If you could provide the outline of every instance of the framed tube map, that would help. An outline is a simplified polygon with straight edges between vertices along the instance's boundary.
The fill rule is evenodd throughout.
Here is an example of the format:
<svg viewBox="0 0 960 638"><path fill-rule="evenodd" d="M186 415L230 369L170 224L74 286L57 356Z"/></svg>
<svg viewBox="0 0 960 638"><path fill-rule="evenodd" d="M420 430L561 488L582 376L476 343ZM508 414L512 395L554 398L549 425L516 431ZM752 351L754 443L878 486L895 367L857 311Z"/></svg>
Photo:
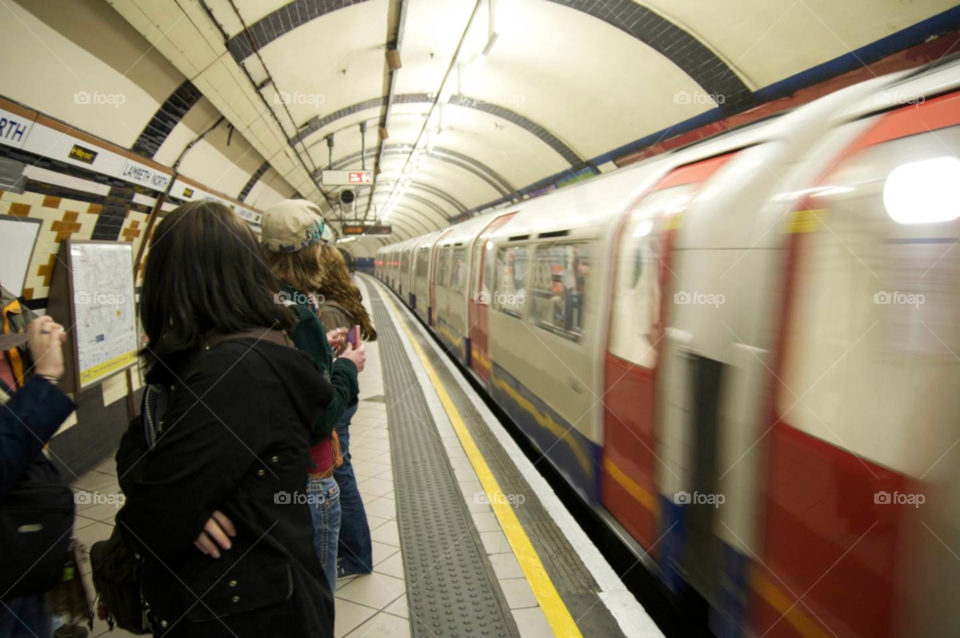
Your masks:
<svg viewBox="0 0 960 638"><path fill-rule="evenodd" d="M66 389L79 393L136 364L138 344L132 244L103 241L64 241L54 272L48 308L49 314L68 329L64 353L66 368L63 384Z"/></svg>

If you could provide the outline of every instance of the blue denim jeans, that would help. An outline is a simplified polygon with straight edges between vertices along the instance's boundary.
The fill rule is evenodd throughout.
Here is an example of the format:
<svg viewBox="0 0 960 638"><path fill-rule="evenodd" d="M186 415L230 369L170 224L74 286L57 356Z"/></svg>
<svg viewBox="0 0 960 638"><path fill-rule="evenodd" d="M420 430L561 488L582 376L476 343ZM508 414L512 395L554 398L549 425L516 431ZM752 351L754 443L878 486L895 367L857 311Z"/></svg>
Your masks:
<svg viewBox="0 0 960 638"><path fill-rule="evenodd" d="M338 562L341 569L348 574L362 574L371 572L373 566L371 533L361 495L358 489L357 480L352 465L349 449L350 439L349 424L359 405L346 409L336 428L344 461L343 465L335 470L334 476L341 490L341 498L342 522L339 540Z"/></svg>
<svg viewBox="0 0 960 638"><path fill-rule="evenodd" d="M339 531L341 524L340 491L335 479L331 477L322 479L309 479L307 490L312 515L314 531L314 544L332 592L336 592L337 572L337 552Z"/></svg>
<svg viewBox="0 0 960 638"><path fill-rule="evenodd" d="M0 608L0 638L51 638L53 631L51 614L46 610L43 595L10 599L4 600Z"/></svg>

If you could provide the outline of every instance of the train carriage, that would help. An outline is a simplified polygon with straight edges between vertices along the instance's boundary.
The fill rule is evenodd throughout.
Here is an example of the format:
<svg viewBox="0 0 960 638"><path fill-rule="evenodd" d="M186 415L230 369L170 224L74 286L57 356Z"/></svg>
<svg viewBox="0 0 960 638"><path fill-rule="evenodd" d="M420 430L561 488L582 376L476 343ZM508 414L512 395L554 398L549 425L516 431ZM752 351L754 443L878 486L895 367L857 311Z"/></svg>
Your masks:
<svg viewBox="0 0 960 638"><path fill-rule="evenodd" d="M960 256L951 250L960 236L960 63L953 61L848 87L796 111L428 236L429 267L412 282L415 298L431 289L426 321L587 503L625 538L674 593L692 589L710 603L713 633L725 636L950 636L960 622L952 597L960 580L944 548L960 531L958 464L944 459L960 437L960 400L951 389L960 372L960 342L954 321L960 309Z"/></svg>
<svg viewBox="0 0 960 638"><path fill-rule="evenodd" d="M440 237L434 248L434 260L433 301L435 328L437 335L465 366L470 367L470 351L469 340L472 326L468 322L468 307L475 294L477 275L474 245L482 231L506 213L497 212L476 217L453 227Z"/></svg>

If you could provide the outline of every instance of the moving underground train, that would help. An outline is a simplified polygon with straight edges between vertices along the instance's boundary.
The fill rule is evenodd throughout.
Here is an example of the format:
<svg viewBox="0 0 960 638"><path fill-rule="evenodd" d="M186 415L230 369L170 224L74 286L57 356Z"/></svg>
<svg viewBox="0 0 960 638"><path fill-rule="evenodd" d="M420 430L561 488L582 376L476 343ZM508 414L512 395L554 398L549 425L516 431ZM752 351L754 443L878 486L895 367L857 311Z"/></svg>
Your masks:
<svg viewBox="0 0 960 638"><path fill-rule="evenodd" d="M471 219L455 226L379 249L375 275L408 304L587 503L633 547L644 564L678 595L692 588L709 602L711 631L720 636L820 637L955 636L960 630L960 253L960 85L960 62L946 62L853 85L779 117L750 125L563 190Z"/></svg>

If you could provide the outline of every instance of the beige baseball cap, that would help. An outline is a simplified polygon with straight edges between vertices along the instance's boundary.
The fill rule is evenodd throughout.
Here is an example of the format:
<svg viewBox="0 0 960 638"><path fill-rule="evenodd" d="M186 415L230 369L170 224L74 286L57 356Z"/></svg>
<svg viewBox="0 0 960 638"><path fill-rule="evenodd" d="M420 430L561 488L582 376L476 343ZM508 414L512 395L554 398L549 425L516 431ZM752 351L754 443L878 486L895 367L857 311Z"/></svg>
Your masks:
<svg viewBox="0 0 960 638"><path fill-rule="evenodd" d="M326 225L320 209L316 204L307 200L284 200L268 208L261 219L262 242L271 252L291 253L300 251L321 242L324 238Z"/></svg>

